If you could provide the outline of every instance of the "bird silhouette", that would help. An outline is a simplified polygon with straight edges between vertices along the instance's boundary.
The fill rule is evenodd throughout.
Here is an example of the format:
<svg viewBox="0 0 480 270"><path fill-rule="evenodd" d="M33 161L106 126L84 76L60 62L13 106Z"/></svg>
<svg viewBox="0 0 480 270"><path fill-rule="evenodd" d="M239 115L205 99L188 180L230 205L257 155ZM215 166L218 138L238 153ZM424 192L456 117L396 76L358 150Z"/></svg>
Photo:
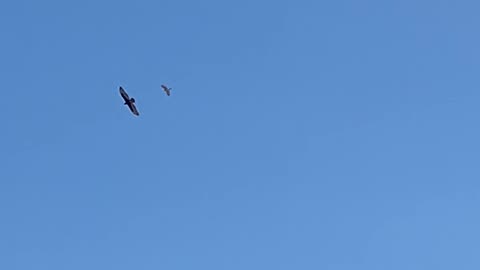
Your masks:
<svg viewBox="0 0 480 270"><path fill-rule="evenodd" d="M135 100L134 98L130 98L129 96L124 89L120 86L119 89L120 94L124 100L124 105L127 105L132 113L137 116L139 115L139 113L135 105Z"/></svg>
<svg viewBox="0 0 480 270"><path fill-rule="evenodd" d="M170 88L166 87L168 86L162 85L161 86L166 93L168 97L169 95L170 97L170 92L172 88Z"/></svg>

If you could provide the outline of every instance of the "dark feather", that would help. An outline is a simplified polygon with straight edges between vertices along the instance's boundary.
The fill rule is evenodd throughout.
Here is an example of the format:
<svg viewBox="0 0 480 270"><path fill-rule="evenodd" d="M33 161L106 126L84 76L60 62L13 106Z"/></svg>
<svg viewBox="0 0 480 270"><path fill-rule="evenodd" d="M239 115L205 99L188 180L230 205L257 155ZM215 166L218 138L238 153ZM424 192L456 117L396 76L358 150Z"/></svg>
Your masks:
<svg viewBox="0 0 480 270"><path fill-rule="evenodd" d="M135 105L136 104L129 102L131 103L128 103L129 108L133 114L138 116L139 114L139 113Z"/></svg>
<svg viewBox="0 0 480 270"><path fill-rule="evenodd" d="M129 102L130 99L128 95L124 89L120 86L119 90L121 95L125 102Z"/></svg>

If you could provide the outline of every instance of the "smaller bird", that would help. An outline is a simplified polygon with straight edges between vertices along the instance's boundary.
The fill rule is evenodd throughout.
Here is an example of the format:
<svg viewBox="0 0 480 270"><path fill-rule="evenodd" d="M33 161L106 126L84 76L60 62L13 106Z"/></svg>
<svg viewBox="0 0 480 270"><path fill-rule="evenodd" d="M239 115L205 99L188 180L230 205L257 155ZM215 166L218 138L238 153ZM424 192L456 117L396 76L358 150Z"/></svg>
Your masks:
<svg viewBox="0 0 480 270"><path fill-rule="evenodd" d="M168 97L169 95L170 97L170 92L172 88L170 88L166 87L168 86L162 85L161 86L166 93Z"/></svg>
<svg viewBox="0 0 480 270"><path fill-rule="evenodd" d="M135 100L134 98L130 98L124 89L120 86L119 89L119 91L121 95L125 102L124 101L124 105L127 105L133 114L137 116L139 115L139 113L135 105Z"/></svg>

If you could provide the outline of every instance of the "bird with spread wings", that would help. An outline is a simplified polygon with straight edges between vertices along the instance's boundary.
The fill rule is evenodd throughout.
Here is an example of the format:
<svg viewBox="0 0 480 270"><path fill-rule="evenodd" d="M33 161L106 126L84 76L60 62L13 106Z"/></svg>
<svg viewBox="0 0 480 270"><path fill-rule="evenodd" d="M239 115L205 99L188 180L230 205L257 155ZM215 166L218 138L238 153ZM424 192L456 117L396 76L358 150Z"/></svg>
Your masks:
<svg viewBox="0 0 480 270"><path fill-rule="evenodd" d="M161 85L161 86L167 95L168 96L170 96L170 92L172 88L168 88L167 86L163 85Z"/></svg>
<svg viewBox="0 0 480 270"><path fill-rule="evenodd" d="M135 105L135 100L134 98L130 98L124 89L120 86L119 89L120 94L124 100L124 105L127 105L132 113L137 116L139 115L139 113Z"/></svg>

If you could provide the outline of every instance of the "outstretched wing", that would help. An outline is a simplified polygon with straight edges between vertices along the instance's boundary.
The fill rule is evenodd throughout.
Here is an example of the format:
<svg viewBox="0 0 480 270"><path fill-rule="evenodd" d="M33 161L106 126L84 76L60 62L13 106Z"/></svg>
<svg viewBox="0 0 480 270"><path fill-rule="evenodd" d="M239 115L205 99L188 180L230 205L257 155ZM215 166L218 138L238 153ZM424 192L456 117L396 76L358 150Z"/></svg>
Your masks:
<svg viewBox="0 0 480 270"><path fill-rule="evenodd" d="M128 106L132 113L137 116L139 115L139 113L134 103L130 102L129 104L128 102Z"/></svg>
<svg viewBox="0 0 480 270"><path fill-rule="evenodd" d="M119 91L122 97L125 101L125 102L129 102L130 99L128 95L124 89L120 86L119 89Z"/></svg>

